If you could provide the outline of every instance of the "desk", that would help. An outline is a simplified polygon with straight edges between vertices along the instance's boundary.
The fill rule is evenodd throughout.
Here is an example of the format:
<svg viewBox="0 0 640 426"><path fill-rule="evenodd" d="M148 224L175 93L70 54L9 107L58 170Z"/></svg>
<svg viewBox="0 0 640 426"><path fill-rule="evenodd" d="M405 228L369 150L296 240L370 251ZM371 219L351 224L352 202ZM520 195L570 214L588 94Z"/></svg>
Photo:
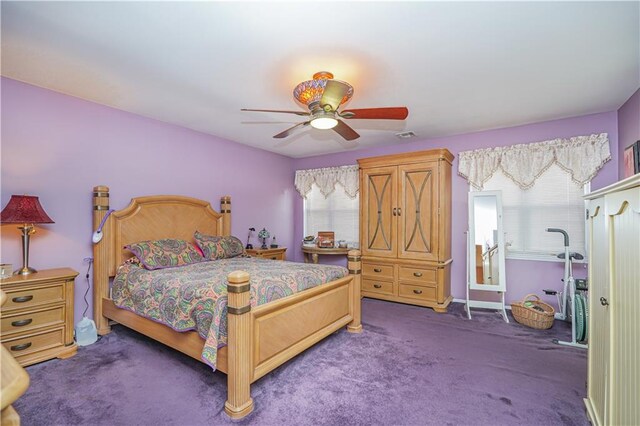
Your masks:
<svg viewBox="0 0 640 426"><path fill-rule="evenodd" d="M350 248L321 248L314 246L307 246L303 245L302 248L305 257L304 258L305 263L311 263L318 264L318 255L342 255L346 256Z"/></svg>

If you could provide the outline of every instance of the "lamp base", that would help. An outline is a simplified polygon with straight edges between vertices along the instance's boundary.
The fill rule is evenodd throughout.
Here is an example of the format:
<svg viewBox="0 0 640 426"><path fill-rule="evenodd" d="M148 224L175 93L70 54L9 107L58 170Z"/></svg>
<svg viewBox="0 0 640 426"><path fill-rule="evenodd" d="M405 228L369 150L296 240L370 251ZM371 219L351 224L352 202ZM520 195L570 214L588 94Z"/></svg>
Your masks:
<svg viewBox="0 0 640 426"><path fill-rule="evenodd" d="M26 266L13 272L13 275L27 275L38 272L35 269L27 266Z"/></svg>

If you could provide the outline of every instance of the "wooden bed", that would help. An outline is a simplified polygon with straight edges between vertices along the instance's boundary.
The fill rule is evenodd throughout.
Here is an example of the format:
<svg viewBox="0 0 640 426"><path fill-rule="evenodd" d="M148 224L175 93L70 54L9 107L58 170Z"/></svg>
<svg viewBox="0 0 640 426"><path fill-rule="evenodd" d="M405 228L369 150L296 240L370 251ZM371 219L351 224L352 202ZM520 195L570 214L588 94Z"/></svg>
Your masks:
<svg viewBox="0 0 640 426"><path fill-rule="evenodd" d="M352 250L348 256L348 276L251 309L249 274L243 271L235 271L228 275L228 345L218 350L216 368L227 374L227 398L224 411L232 418L242 418L253 410L253 402L250 393L250 384L343 326L351 333L362 332L360 300L361 270L360 251ZM220 212L213 210L208 202L188 197L163 195L134 198L126 208L113 212L106 220L101 241L94 245L94 316L99 335L110 333L110 320L124 325L201 361L204 340L195 331L178 332L166 326L117 307L110 298L109 283L119 265L133 255L122 247L128 244L140 241L167 238L176 238L192 241L195 229L209 235L231 235L231 201L229 196L222 197ZM93 190L93 221L95 230L109 210L109 187L96 185Z"/></svg>

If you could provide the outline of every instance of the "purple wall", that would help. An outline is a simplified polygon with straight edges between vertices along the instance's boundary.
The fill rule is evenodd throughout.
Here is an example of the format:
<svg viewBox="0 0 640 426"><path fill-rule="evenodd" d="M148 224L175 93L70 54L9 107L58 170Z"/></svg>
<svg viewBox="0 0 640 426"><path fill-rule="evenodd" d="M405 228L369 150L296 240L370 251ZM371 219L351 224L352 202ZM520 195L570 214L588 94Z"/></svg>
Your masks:
<svg viewBox="0 0 640 426"><path fill-rule="evenodd" d="M178 194L208 200L218 211L220 195L232 196L232 232L244 241L249 226L269 228L281 244L292 247L292 231L294 190L290 158L225 140L4 78L1 82L2 117L1 200L3 209L12 194L30 194L39 196L42 205L56 224L39 226L31 241L30 264L37 269L67 266L82 272L76 282L75 305L75 321L79 321L84 305L82 297L86 288L84 258L92 256L91 234L92 230L91 187L102 184L111 188L111 207L119 209L125 207L133 196L161 194ZM21 263L19 232L14 225L3 225L1 238L2 262L19 267ZM259 177L256 171L266 171Z"/></svg>
<svg viewBox="0 0 640 426"><path fill-rule="evenodd" d="M618 111L618 128L619 136L618 153L619 165L618 176L621 180L624 175L624 168L623 157L624 149L640 139L640 89L638 89Z"/></svg>
<svg viewBox="0 0 640 426"><path fill-rule="evenodd" d="M618 180L618 113L611 112L517 127L435 139L410 142L394 141L395 145L300 159L293 159L75 98L2 77L2 118L1 199L3 208L12 194L38 194L44 207L56 224L39 226L31 247L31 266L41 269L68 266L82 272L76 283L76 322L85 306L81 298L87 285L82 278L87 268L81 259L92 256L91 190L94 185L103 184L111 188L111 207L125 208L131 197L163 193L184 195L210 200L217 210L220 195L231 195L233 204L232 232L244 239L248 227L266 227L276 235L279 243L288 247L289 260L302 260L299 244L303 236L302 201L293 188L293 171L299 169L355 164L357 158L444 147L456 154L460 151L493 146L500 146L594 133L607 132L611 141L612 161L606 164L592 183L592 189L602 187ZM508 300L518 299L528 292L541 293L540 288L559 286L563 266L557 263L508 260ZM456 175L458 160L454 160L453 199L453 256L452 291L455 297L462 298L465 292L465 231L467 222L467 185L465 180ZM20 265L20 244L18 230L12 224L1 227L1 262ZM637 92L619 113L632 115L638 109ZM257 183L256 173L244 174L240 171L266 170ZM585 275L584 269L578 266L576 275ZM633 118L625 118L621 123L633 122Z"/></svg>
<svg viewBox="0 0 640 426"><path fill-rule="evenodd" d="M434 139L416 141L408 143L394 139L395 145L299 159L294 160L294 170L356 164L356 159L360 158L436 148L447 148L454 154L452 191L453 205L452 232L452 293L455 298L465 298L465 277L466 241L464 232L467 228L467 201L468 185L466 180L457 175L457 155L459 151L532 142L605 132L609 135L612 159L600 171L592 183L592 189L600 188L616 181L618 170L618 147L617 112L610 112L528 125ZM506 269L508 287L507 297L508 301L519 299L528 293L542 293L542 288L559 288L563 270L563 264L554 262L544 262L513 260L507 260ZM303 237L303 207L302 198L298 196L295 200L294 225L294 241L300 241ZM586 272L584 267L576 266L575 276L585 276ZM294 259L302 260L302 253L298 250ZM327 261L334 263L338 261L334 258Z"/></svg>

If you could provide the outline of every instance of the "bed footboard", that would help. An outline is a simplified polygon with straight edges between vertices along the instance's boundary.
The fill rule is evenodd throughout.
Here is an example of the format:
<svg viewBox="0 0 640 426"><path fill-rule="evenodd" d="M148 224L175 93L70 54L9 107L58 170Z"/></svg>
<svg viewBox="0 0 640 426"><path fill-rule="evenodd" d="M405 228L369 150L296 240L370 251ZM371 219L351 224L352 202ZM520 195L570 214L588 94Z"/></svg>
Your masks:
<svg viewBox="0 0 640 426"><path fill-rule="evenodd" d="M358 333L362 331L360 316L360 251L349 251L349 265L350 275L334 281L252 309L250 303L250 275L243 271L235 271L228 275L228 398L225 404L225 411L230 417L235 419L244 417L253 410L253 401L250 394L250 384L345 325L350 333Z"/></svg>

